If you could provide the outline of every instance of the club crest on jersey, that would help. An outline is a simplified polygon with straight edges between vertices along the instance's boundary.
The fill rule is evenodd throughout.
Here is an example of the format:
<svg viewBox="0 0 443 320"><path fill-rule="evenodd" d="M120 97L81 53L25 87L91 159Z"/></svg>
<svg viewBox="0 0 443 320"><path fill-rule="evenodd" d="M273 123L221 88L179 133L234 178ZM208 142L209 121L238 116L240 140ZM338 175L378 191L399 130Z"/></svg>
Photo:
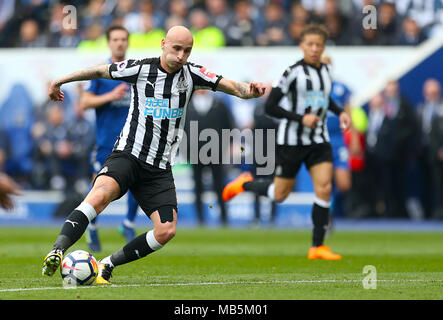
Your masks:
<svg viewBox="0 0 443 320"><path fill-rule="evenodd" d="M169 108L169 99L147 98L145 105L145 109L144 114L145 117L151 116L155 119L163 119L167 118L170 119L174 119L182 117L183 115L184 108Z"/></svg>
<svg viewBox="0 0 443 320"><path fill-rule="evenodd" d="M183 77L179 79L176 86L179 93L182 93L187 91L188 89L188 84Z"/></svg>

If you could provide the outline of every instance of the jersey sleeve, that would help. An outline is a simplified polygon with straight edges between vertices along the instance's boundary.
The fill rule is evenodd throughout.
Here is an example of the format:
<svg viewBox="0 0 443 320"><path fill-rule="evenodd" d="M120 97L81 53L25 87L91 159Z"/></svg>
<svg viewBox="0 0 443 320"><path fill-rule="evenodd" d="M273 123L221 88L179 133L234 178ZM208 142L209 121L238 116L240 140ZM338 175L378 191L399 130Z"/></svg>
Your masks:
<svg viewBox="0 0 443 320"><path fill-rule="evenodd" d="M295 79L296 77L296 73L294 70L288 69L286 70L285 70L281 77L274 82L272 86L274 87L272 88L276 88L280 89L283 94L284 95L288 94L290 87L292 83Z"/></svg>
<svg viewBox="0 0 443 320"><path fill-rule="evenodd" d="M222 76L217 74L213 73L202 66L191 63L188 63L189 70L193 81L193 90L205 89L210 90L216 91L216 88L219 82L222 78Z"/></svg>
<svg viewBox="0 0 443 320"><path fill-rule="evenodd" d="M110 64L109 69L110 76L114 80L119 80L134 84L137 82L141 67L143 61L140 60L128 59L123 61L117 62Z"/></svg>
<svg viewBox="0 0 443 320"><path fill-rule="evenodd" d="M266 114L279 119L284 118L289 120L301 122L303 117L304 116L294 113L296 112L291 112L285 109L279 105L281 101L284 96L280 87L273 87L265 104L265 110Z"/></svg>

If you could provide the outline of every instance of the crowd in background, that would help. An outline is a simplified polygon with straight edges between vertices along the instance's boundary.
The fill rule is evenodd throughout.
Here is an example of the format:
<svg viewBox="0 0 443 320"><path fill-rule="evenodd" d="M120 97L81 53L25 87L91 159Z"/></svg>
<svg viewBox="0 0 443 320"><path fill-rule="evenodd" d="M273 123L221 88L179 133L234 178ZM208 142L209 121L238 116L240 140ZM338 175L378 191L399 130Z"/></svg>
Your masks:
<svg viewBox="0 0 443 320"><path fill-rule="evenodd" d="M424 100L417 105L412 105L401 93L398 81L389 81L383 91L377 94L369 101L367 113L368 124L367 129L364 133L364 168L353 173L353 179L354 207L351 214L356 218L366 216L381 217L409 217L413 219L434 218L443 218L443 101L441 89L441 83L435 79L429 78L422 84Z"/></svg>
<svg viewBox="0 0 443 320"><path fill-rule="evenodd" d="M84 116L84 110L78 106L78 97L74 98L68 96L67 102L59 103L48 100L41 105L34 104L27 89L21 84L15 84L12 89L10 95L0 107L0 171L4 171L14 178L24 189L55 190L84 193L88 190L92 174L89 157L95 146L95 123Z"/></svg>
<svg viewBox="0 0 443 320"><path fill-rule="evenodd" d="M106 41L102 34L112 24L123 24L131 33L130 48L138 48L157 47L166 30L175 25L185 25L191 29L195 38L195 47L251 46L289 46L298 44L301 31L304 25L310 22L317 22L325 24L331 33L328 45L416 45L440 31L443 25L443 5L441 1L427 0L242 0L105 0L73 1L61 0L57 1L41 0L1 0L0 5L0 47L19 47L23 48L48 47L55 47L89 49L106 48ZM362 29L362 20L370 12L362 9L369 4L377 7L377 29Z"/></svg>

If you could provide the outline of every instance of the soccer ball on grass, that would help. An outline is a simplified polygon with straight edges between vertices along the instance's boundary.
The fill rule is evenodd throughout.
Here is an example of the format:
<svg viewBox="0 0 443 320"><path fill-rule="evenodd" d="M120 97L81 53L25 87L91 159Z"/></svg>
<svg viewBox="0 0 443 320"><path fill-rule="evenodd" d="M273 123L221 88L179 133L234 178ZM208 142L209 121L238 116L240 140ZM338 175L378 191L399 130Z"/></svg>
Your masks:
<svg viewBox="0 0 443 320"><path fill-rule="evenodd" d="M60 270L63 281L63 285L66 286L91 285L94 282L97 276L98 272L98 267L96 259L89 252L82 250L77 250L72 252L65 256L62 262Z"/></svg>

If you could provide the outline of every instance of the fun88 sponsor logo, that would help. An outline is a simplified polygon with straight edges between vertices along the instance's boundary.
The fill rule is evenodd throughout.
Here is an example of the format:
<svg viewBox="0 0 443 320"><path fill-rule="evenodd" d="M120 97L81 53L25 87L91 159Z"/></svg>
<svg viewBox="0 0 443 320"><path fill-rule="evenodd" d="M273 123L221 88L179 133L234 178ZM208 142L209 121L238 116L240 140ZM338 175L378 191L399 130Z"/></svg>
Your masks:
<svg viewBox="0 0 443 320"><path fill-rule="evenodd" d="M324 93L321 91L317 91L311 90L313 91L307 91L306 94L305 103L305 107L311 106L313 108L327 108L329 103L329 99L325 97Z"/></svg>
<svg viewBox="0 0 443 320"><path fill-rule="evenodd" d="M145 109L144 116L146 117L151 116L155 119L163 119L167 118L170 119L174 119L179 118L183 116L184 108L169 108L169 100L167 99L147 98L145 105Z"/></svg>

